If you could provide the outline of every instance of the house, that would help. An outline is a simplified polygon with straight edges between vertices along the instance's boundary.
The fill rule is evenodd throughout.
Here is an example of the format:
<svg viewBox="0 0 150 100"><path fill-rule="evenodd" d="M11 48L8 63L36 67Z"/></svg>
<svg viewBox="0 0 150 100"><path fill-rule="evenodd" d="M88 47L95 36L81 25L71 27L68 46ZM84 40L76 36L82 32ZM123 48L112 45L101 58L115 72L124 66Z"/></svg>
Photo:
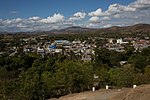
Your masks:
<svg viewBox="0 0 150 100"><path fill-rule="evenodd" d="M54 49L55 53L61 53L62 51L62 49L55 49L55 51Z"/></svg>
<svg viewBox="0 0 150 100"><path fill-rule="evenodd" d="M127 64L127 61L121 61L119 62L120 64L121 65Z"/></svg>
<svg viewBox="0 0 150 100"><path fill-rule="evenodd" d="M128 44L129 42L122 41L124 40L121 38L119 39L117 39L117 44Z"/></svg>
<svg viewBox="0 0 150 100"><path fill-rule="evenodd" d="M114 40L115 39L112 38L108 39L108 42L112 44Z"/></svg>
<svg viewBox="0 0 150 100"><path fill-rule="evenodd" d="M55 40L54 43L58 45L64 45L68 44L69 46L70 42L71 41L65 40Z"/></svg>
<svg viewBox="0 0 150 100"><path fill-rule="evenodd" d="M44 54L45 52L45 51L42 47L38 47L37 49L37 53L40 54Z"/></svg>
<svg viewBox="0 0 150 100"><path fill-rule="evenodd" d="M25 53L33 51L34 50L30 47L24 47L23 49L23 53L24 51Z"/></svg>

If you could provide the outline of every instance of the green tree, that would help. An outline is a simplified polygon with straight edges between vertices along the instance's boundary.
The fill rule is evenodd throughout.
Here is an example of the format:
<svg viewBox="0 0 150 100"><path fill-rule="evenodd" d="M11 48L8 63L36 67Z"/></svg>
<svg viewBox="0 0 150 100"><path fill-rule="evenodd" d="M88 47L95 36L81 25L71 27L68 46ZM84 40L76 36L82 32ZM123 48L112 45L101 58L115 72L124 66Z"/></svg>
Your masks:
<svg viewBox="0 0 150 100"><path fill-rule="evenodd" d="M82 62L76 61L71 61L67 60L63 62L58 65L59 67L59 68L56 72L56 79L58 79L58 83L63 85L66 91L66 93L78 92L83 91L88 89L88 85L89 87L92 83L93 77L93 68L90 63L83 63L82 65Z"/></svg>
<svg viewBox="0 0 150 100"><path fill-rule="evenodd" d="M110 83L115 86L124 87L129 87L133 85L133 82L135 74L134 68L130 65L126 65L120 68L112 68L109 70L110 78Z"/></svg>
<svg viewBox="0 0 150 100"><path fill-rule="evenodd" d="M102 66L95 70L95 75L99 76L98 77L98 78L93 80L96 82L99 82L99 87L103 87L107 84L109 83L109 75L108 70L109 72L109 67L106 65L102 65Z"/></svg>
<svg viewBox="0 0 150 100"><path fill-rule="evenodd" d="M150 65L149 65L145 67L144 74L145 83L149 84L150 82Z"/></svg>

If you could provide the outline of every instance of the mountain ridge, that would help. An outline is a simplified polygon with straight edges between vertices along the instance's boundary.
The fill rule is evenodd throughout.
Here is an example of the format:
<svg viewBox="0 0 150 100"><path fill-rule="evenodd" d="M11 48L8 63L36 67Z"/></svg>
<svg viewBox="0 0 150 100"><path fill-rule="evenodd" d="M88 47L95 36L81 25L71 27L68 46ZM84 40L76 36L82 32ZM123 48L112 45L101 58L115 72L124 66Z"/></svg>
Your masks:
<svg viewBox="0 0 150 100"><path fill-rule="evenodd" d="M136 32L150 33L150 24L134 24L136 25L126 26L121 27L117 26L113 26L108 28L91 28L76 26L69 27L61 29L57 30L59 29L55 29L48 31L42 31L26 32L14 32L16 33L20 33L35 34L71 34L86 33L94 33L92 32L97 33L95 32L99 33L103 33L101 32L105 33L109 33L113 32L114 33L116 32L119 33L117 32L121 33ZM12 34L14 33L8 32L0 32L0 34Z"/></svg>
<svg viewBox="0 0 150 100"><path fill-rule="evenodd" d="M108 28L102 28L98 30L101 32L120 32L124 33L129 32L142 32L147 33L145 32L150 32L150 24L136 24L134 25L121 27L117 26L113 26Z"/></svg>

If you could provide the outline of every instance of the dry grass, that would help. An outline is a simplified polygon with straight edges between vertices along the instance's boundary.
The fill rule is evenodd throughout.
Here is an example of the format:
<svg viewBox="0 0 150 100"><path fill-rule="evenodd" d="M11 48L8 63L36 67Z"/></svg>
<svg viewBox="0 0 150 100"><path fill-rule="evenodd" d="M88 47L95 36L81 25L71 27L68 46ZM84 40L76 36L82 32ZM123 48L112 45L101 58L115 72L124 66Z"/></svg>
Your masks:
<svg viewBox="0 0 150 100"><path fill-rule="evenodd" d="M139 86L134 89L130 88L116 89L110 89L108 90L102 89L94 92L90 91L79 93L72 94L65 96L61 97L58 99L48 99L51 100L150 100L150 85L142 85L140 86Z"/></svg>

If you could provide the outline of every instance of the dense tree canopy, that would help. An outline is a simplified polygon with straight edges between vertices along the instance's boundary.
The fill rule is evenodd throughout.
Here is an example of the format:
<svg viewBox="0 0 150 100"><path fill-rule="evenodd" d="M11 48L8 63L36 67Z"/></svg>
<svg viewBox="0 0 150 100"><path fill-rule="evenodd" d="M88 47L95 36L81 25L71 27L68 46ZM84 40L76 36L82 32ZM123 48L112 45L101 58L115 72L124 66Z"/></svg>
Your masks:
<svg viewBox="0 0 150 100"><path fill-rule="evenodd" d="M27 100L38 100L47 99L53 97L59 97L66 94L84 91L91 90L95 82L98 82L97 88L103 88L106 84L117 87L130 87L134 84L150 83L150 48L143 49L141 52L134 53L132 48L128 48L128 51L120 53L114 51L110 51L102 48L103 49L95 49L95 56L91 62L84 62L79 60L75 57L69 57L61 55L48 55L43 57L34 53L24 54L18 54L14 56L4 56L0 55L0 99L4 99ZM121 66L119 62L124 60L128 60L128 64ZM99 76L96 78L94 78L94 75Z"/></svg>

